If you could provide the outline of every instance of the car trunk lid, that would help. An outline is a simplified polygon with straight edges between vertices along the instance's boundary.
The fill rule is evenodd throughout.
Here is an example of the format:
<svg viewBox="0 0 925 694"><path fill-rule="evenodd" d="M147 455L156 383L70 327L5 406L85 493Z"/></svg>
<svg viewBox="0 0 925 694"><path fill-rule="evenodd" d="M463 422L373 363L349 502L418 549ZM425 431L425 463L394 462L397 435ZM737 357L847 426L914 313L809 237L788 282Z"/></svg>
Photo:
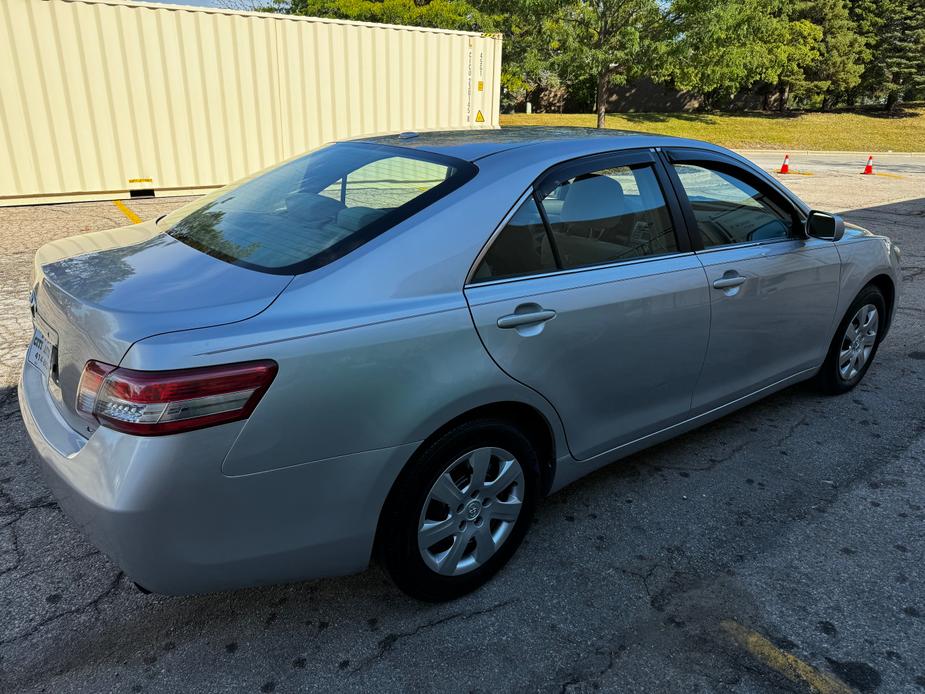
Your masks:
<svg viewBox="0 0 925 694"><path fill-rule="evenodd" d="M60 240L42 247L36 255L34 293L32 303L35 324L56 346L56 358L48 387L62 413L77 430L87 433L87 423L76 414L75 397L80 377L87 360L93 359L117 365L134 342L161 333L226 324L250 318L270 305L291 280L290 276L256 272L213 258L157 231L154 223Z"/></svg>

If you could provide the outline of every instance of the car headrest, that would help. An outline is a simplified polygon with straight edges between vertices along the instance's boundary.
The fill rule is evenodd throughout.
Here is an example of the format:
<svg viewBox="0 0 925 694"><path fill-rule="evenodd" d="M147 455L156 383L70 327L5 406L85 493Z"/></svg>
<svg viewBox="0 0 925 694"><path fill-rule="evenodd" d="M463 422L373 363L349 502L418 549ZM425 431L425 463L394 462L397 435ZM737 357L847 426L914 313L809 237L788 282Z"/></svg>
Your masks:
<svg viewBox="0 0 925 694"><path fill-rule="evenodd" d="M331 198L306 191L297 191L286 196L285 201L287 212L292 213L301 217L320 223L334 219L340 210L344 209L343 203Z"/></svg>
<svg viewBox="0 0 925 694"><path fill-rule="evenodd" d="M620 183L612 178L602 175L593 174L589 176L576 179L568 187L568 191L562 209L560 218L562 222L603 219L620 216L626 212L624 205L624 192Z"/></svg>
<svg viewBox="0 0 925 694"><path fill-rule="evenodd" d="M390 211L390 209L376 209L360 206L343 209L337 216L336 225L348 231L354 232L370 224Z"/></svg>

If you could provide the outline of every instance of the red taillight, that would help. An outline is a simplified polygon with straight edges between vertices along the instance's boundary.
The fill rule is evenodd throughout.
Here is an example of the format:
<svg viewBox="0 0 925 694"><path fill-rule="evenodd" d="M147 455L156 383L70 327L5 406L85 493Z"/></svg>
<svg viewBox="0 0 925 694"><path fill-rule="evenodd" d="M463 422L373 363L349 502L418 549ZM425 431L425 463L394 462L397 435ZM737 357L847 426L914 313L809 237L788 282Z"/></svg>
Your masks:
<svg viewBox="0 0 925 694"><path fill-rule="evenodd" d="M111 365L89 360L85 366L78 385L76 405L78 413L82 415L90 415L91 420L94 406L99 391L106 376L116 368Z"/></svg>
<svg viewBox="0 0 925 694"><path fill-rule="evenodd" d="M119 368L93 361L87 362L78 387L77 409L80 414L110 428L128 433L147 436L176 433L244 419L250 415L277 373L277 363L268 360L254 362L171 371L141 371Z"/></svg>

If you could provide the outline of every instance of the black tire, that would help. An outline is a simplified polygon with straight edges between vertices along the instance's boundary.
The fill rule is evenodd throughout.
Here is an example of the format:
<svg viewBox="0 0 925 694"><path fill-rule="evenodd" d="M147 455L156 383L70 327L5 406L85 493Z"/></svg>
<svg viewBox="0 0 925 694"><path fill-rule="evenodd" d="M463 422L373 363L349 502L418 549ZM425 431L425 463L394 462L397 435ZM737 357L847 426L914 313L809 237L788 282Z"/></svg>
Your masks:
<svg viewBox="0 0 925 694"><path fill-rule="evenodd" d="M529 527L539 493L539 461L532 443L519 429L504 421L495 419L483 419L464 423L443 434L419 454L403 472L388 498L382 516L377 548L381 562L397 586L408 595L423 601L440 602L455 599L480 587L504 566L518 548ZM505 539L499 544L491 557L479 566L459 575L442 575L426 564L418 545L418 531L424 507L437 480L453 463L470 452L485 447L501 448L514 456L523 473L523 486L520 511Z"/></svg>
<svg viewBox="0 0 925 694"><path fill-rule="evenodd" d="M864 377L874 360L886 326L887 319L885 298L880 290L872 285L867 285L858 295L852 303L839 325L831 344L825 361L815 378L816 386L825 394L836 395L846 393L856 387ZM861 368L850 378L844 378L839 370L839 355L845 343L847 328L860 309L869 304L877 308L879 322L875 341L870 354Z"/></svg>

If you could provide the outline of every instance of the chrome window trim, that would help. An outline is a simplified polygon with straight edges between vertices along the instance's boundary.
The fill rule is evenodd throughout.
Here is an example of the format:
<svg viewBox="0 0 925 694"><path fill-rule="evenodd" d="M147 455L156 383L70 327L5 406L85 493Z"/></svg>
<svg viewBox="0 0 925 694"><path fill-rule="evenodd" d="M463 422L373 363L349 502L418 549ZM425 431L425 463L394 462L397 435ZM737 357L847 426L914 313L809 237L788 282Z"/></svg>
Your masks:
<svg viewBox="0 0 925 694"><path fill-rule="evenodd" d="M655 256L642 256L637 258L614 262L590 265L575 268L571 268L532 274L473 283L467 283L464 289L474 288L550 277L576 274L631 265L635 265L697 255L695 251L683 251L685 252L668 253Z"/></svg>
<svg viewBox="0 0 925 694"><path fill-rule="evenodd" d="M694 252L700 255L733 249L740 249L749 248L772 245L784 242L798 242L806 240L789 236L784 238L769 239L762 241L755 241L725 244L717 246L712 246Z"/></svg>

